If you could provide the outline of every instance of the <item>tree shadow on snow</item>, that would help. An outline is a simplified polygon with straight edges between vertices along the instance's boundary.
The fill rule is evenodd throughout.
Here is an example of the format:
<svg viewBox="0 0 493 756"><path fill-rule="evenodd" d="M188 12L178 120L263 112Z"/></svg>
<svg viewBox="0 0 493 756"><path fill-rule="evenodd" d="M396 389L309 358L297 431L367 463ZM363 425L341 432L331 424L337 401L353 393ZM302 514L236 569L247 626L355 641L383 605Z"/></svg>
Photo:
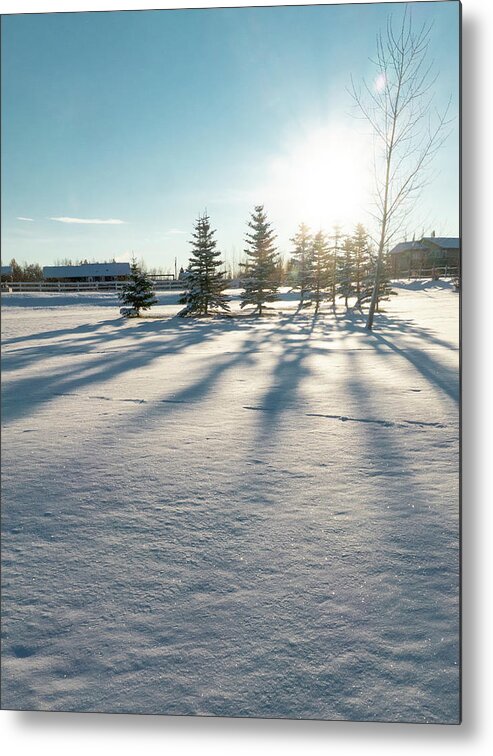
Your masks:
<svg viewBox="0 0 493 756"><path fill-rule="evenodd" d="M61 395L81 391L92 385L97 385L150 365L155 360L219 339L225 330L248 328L246 324L237 324L232 321L187 321L175 318L165 320L147 321L123 321L127 327L121 329L122 321L103 321L93 326L87 325L51 332L54 342L11 352L5 351L2 360L4 373L12 373L37 364L36 373L9 381L2 386L2 421L7 423L19 417L28 416L41 405L51 402ZM104 325L116 326L118 330L102 331ZM82 363L77 360L78 354L84 359ZM68 367L64 359L69 359ZM88 353L92 359L87 359Z"/></svg>
<svg viewBox="0 0 493 756"><path fill-rule="evenodd" d="M342 334L361 333L364 348L372 347L384 357L391 352L410 363L425 379L454 400L458 402L458 384L456 371L444 365L425 349L398 346L393 339L393 334L406 334L427 345L454 350L453 345L437 336L430 330L418 326L412 321L377 313L374 332L368 334L360 315L350 312L340 316L314 314L282 316L271 322L256 318L199 321L178 319L130 321L110 320L47 332L36 336L7 340L5 346L22 343L25 348L6 350L3 359L4 373L13 373L35 363L46 364L45 369L7 383L3 392L3 421L8 422L18 417L28 415L40 405L49 402L61 394L75 392L150 365L154 360L196 348L208 341L218 346L203 359L205 367L193 382L171 396L176 404L199 400L205 397L226 372L242 364L251 366L255 351L265 349L273 354L274 364L266 378L270 383L261 401L245 409L259 412L259 441L271 435L286 409L295 407L298 400L300 387L309 374L308 357L323 354L330 360L330 351L325 348L329 340ZM224 332L248 332L248 337L231 352L221 351L221 338ZM160 411L174 411L170 405L166 407L163 395ZM26 345L30 340L35 341L43 339L43 344ZM83 365L78 364L77 355L84 356ZM70 357L69 366L62 362ZM52 361L56 368L48 370ZM87 361L88 352L93 359Z"/></svg>

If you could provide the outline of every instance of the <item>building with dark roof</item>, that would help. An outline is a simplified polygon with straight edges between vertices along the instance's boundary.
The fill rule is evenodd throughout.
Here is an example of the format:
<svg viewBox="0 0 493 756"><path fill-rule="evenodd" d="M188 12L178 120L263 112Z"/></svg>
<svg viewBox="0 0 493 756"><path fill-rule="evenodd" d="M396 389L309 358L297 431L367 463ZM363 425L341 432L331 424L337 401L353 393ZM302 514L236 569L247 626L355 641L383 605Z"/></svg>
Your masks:
<svg viewBox="0 0 493 756"><path fill-rule="evenodd" d="M460 239L455 237L441 237L429 236L417 241L403 242L396 245L389 253L391 264L391 275L398 277L400 275L418 275L426 270L430 275L435 271L439 271L445 276L449 270L451 275L459 270L460 262Z"/></svg>
<svg viewBox="0 0 493 756"><path fill-rule="evenodd" d="M109 282L128 279L130 272L130 264L127 262L114 262L110 263L92 263L76 265L54 266L47 266L43 267L43 275L45 280L58 281L90 282L103 281Z"/></svg>
<svg viewBox="0 0 493 756"><path fill-rule="evenodd" d="M13 270L11 266L10 265L6 266L1 265L0 274L1 280L10 280L12 276L13 272Z"/></svg>

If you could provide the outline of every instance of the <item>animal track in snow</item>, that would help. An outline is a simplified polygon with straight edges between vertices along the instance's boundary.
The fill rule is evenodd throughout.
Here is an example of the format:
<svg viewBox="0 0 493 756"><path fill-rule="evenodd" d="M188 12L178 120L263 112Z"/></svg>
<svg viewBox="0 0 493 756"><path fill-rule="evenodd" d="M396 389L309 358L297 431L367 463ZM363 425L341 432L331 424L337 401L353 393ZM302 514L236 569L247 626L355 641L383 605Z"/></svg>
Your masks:
<svg viewBox="0 0 493 756"><path fill-rule="evenodd" d="M306 416L311 417L318 417L339 420L342 422L352 422L374 424L386 427L404 427L407 425L414 425L420 427L425 427L446 428L444 424L437 422L432 422L409 420L406 419L400 422L395 422L381 419L369 418L358 418L341 415L336 415L317 413L305 413Z"/></svg>

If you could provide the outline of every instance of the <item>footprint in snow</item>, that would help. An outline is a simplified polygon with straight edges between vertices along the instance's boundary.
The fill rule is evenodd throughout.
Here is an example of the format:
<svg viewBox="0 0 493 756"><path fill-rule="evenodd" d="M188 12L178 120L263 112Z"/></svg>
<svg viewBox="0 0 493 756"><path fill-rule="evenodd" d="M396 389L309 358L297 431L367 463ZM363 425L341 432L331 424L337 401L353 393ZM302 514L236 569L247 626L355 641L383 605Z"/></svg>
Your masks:
<svg viewBox="0 0 493 756"><path fill-rule="evenodd" d="M27 658L35 654L35 649L25 645L21 644L17 644L12 647L13 654L18 658Z"/></svg>

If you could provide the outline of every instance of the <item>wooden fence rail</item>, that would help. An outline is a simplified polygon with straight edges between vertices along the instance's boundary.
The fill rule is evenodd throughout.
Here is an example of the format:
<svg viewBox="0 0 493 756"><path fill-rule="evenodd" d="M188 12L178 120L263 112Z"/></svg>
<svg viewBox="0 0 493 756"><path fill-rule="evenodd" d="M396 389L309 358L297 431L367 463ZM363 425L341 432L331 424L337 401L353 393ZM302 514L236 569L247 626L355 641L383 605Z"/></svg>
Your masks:
<svg viewBox="0 0 493 756"><path fill-rule="evenodd" d="M391 273L391 279L404 279L453 278L459 275L459 270L458 266L447 266L437 267L439 266L432 268L413 268L410 270L404 270Z"/></svg>
<svg viewBox="0 0 493 756"><path fill-rule="evenodd" d="M53 292L57 293L70 292L85 292L106 291L120 292L125 282L121 281L89 282L67 282L39 281L35 282L5 281L1 283L1 292ZM418 268L405 271L399 271L391 275L392 280L440 278L453 278L459 276L459 270L457 266L445 266L425 269ZM152 285L156 291L175 290L183 290L183 281L175 280L155 280Z"/></svg>

